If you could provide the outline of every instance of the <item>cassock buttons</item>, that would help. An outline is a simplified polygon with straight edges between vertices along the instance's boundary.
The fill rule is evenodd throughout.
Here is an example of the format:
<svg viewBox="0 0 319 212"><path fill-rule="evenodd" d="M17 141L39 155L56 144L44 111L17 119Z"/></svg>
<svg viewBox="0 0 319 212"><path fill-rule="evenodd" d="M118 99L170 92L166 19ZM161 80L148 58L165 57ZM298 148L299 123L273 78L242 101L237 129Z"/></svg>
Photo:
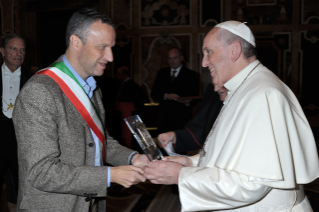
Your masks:
<svg viewBox="0 0 319 212"><path fill-rule="evenodd" d="M89 147L93 147L95 145L93 143L89 143Z"/></svg>

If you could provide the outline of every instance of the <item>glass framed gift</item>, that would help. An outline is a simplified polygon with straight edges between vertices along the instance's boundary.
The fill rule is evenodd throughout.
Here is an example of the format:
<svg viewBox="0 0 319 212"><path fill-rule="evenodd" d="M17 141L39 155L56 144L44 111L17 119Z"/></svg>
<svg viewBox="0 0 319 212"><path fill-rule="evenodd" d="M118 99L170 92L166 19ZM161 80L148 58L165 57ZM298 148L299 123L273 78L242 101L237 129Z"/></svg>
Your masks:
<svg viewBox="0 0 319 212"><path fill-rule="evenodd" d="M150 161L163 159L163 155L159 149L148 131L145 126L145 125L139 116L140 115L137 115L123 119L129 128L135 138L146 155Z"/></svg>

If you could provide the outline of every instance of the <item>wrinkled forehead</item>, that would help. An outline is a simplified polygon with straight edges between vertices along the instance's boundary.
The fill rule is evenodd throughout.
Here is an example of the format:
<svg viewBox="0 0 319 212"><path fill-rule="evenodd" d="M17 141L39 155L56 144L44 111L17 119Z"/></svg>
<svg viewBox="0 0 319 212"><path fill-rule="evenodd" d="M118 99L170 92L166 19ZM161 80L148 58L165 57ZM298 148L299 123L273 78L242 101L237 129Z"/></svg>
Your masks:
<svg viewBox="0 0 319 212"><path fill-rule="evenodd" d="M24 48L25 46L24 40L20 38L13 38L9 40L8 39L6 46L7 47L14 46L18 46Z"/></svg>
<svg viewBox="0 0 319 212"><path fill-rule="evenodd" d="M218 27L216 27L214 28L208 32L203 41L203 44L202 49L204 50L210 46L219 44L221 42L218 39L218 31L220 28Z"/></svg>

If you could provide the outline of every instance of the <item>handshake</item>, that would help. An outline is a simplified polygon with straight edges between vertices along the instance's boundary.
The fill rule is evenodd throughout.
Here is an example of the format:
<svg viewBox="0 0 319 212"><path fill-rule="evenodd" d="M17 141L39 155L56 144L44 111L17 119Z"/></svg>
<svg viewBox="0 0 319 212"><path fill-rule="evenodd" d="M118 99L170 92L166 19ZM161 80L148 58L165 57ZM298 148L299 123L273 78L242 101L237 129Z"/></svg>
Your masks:
<svg viewBox="0 0 319 212"><path fill-rule="evenodd" d="M147 155L138 154L134 154L131 160L132 166L127 166L111 167L111 181L122 185L127 188L134 184L141 182L143 182L147 179L156 184L178 184L178 179L179 173L182 168L186 166L192 166L192 161L188 158L181 156L172 156L163 158L162 154L158 151L157 147L142 121L138 115L129 117L124 120L132 133L140 145L143 150ZM173 140L175 136L175 132L169 132L170 138L164 137L165 134L160 134L158 140L165 141ZM156 160L161 158L163 160ZM165 144L160 146L166 146Z"/></svg>
<svg viewBox="0 0 319 212"><path fill-rule="evenodd" d="M189 167L193 166L192 162L189 158L181 156L172 156L166 157L162 160L159 160L150 162L145 154L135 154L132 158L132 165L127 165L116 167L111 167L111 182L119 184L127 188L131 186L140 182L145 182L147 178L149 180L155 184L164 184L168 185L173 184L178 184L178 178L180 170L184 167Z"/></svg>

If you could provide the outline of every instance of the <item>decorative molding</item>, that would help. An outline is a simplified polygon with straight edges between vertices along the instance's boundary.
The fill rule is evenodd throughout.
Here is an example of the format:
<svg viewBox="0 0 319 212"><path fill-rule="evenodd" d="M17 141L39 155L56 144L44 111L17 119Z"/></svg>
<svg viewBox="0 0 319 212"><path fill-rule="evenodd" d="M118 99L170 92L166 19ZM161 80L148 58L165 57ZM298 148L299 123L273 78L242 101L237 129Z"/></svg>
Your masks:
<svg viewBox="0 0 319 212"><path fill-rule="evenodd" d="M319 39L319 30L310 30L305 33L304 34L304 38L312 43L316 43Z"/></svg>
<svg viewBox="0 0 319 212"><path fill-rule="evenodd" d="M204 24L203 21L203 1L206 1L204 0L199 0L199 26L202 27L212 26L217 24L224 21L223 20L224 12L223 14L224 8L224 0L219 0L220 2L220 20L212 19L214 18L206 20ZM210 0L205 0L208 1L211 3L213 2ZM208 24L210 23L215 23L212 25Z"/></svg>
<svg viewBox="0 0 319 212"><path fill-rule="evenodd" d="M308 7L305 6L305 0L301 0L301 23L304 24L308 24L314 20L315 22L319 23L319 5L317 0L308 0L307 3L312 5ZM305 13L306 8L311 8L311 13L317 13L317 17L316 15L313 15L307 18ZM307 19L305 20L306 17Z"/></svg>
<svg viewBox="0 0 319 212"><path fill-rule="evenodd" d="M299 34L299 46L298 50L299 54L299 83L300 81L298 97L299 96L303 95L304 96L309 94L309 92L313 92L313 91L318 89L318 85L315 81L309 82L307 81L311 78L316 77L316 63L315 58L316 60L316 54L311 53L317 50L319 43L317 43L318 38L314 39L307 37L307 34L311 31L300 31ZM308 77L306 77L307 82L306 86L308 90L304 90L303 86L303 82L306 75L305 76L306 72ZM308 104L310 100L310 95L308 98ZM314 47L309 49L309 45ZM319 33L319 29L315 32ZM311 85L311 89L310 90L309 85ZM306 68L306 70L302 69ZM305 95L302 94L305 93ZM311 56L310 58L308 57Z"/></svg>
<svg viewBox="0 0 319 212"><path fill-rule="evenodd" d="M116 24L116 28L120 28L122 26L127 29L132 29L133 27L133 0L111 0L111 15L112 19L115 23ZM123 20L124 15L117 12L119 8L121 8L121 12L125 12L124 13L128 12L129 14L127 15L128 19L129 20ZM127 7L128 5L129 7L129 8ZM130 3L127 3L128 2Z"/></svg>
<svg viewBox="0 0 319 212"><path fill-rule="evenodd" d="M190 0L173 0L167 1L157 0L151 1L143 0L139 0L139 24L140 28L150 28L173 27L180 27L191 26L192 16L191 18L192 5ZM159 14L160 12L162 17L168 17L161 22L154 17L154 15ZM170 13L172 13L172 11L176 11L176 17L170 17ZM148 2L148 5L144 5L145 2Z"/></svg>
<svg viewBox="0 0 319 212"><path fill-rule="evenodd" d="M266 6L272 5L276 5L277 1L275 0L246 0L247 7L248 6L263 6L268 5ZM243 0L239 0L240 2Z"/></svg>

